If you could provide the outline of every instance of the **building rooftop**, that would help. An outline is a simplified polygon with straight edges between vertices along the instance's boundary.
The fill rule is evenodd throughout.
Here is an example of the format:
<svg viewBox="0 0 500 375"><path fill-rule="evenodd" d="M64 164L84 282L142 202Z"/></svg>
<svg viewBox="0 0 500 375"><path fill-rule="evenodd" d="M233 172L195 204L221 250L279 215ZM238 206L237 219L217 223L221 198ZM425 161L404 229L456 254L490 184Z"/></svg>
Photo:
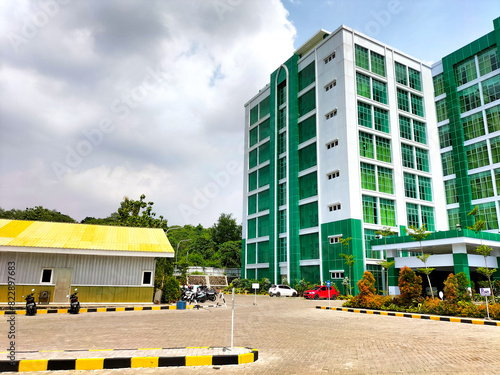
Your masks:
<svg viewBox="0 0 500 375"><path fill-rule="evenodd" d="M10 247L33 248L71 249L116 251L164 253L157 256L173 256L174 251L162 228L148 228L126 227L80 224L0 219L0 248Z"/></svg>

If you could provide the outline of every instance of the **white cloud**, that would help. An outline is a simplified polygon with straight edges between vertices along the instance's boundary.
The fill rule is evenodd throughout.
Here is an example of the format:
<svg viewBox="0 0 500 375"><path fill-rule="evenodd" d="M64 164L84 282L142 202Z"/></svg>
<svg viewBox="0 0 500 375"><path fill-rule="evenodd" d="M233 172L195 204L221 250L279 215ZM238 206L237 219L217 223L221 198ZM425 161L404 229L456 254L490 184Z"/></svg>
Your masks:
<svg viewBox="0 0 500 375"><path fill-rule="evenodd" d="M71 2L63 5L31 39L19 46L17 54L8 39L0 42L4 54L0 63L1 102L0 175L0 207L8 209L40 205L66 213L78 220L88 216L103 217L116 210L124 195L137 199L143 193L155 203L154 210L176 225L185 223L211 225L221 212L233 213L241 221L244 103L268 82L270 73L293 53L294 28L287 19L287 12L280 1L255 0L236 2L199 0L186 2L172 1L106 1ZM33 15L42 10L36 3L22 2L0 7L2 30L13 33L22 33L22 17L9 17L7 13ZM209 200L205 203L195 202L202 194ZM190 216L183 213L182 207L191 207ZM57 174L54 165L64 166ZM226 174L229 178L216 181ZM221 3L229 7L218 8Z"/></svg>

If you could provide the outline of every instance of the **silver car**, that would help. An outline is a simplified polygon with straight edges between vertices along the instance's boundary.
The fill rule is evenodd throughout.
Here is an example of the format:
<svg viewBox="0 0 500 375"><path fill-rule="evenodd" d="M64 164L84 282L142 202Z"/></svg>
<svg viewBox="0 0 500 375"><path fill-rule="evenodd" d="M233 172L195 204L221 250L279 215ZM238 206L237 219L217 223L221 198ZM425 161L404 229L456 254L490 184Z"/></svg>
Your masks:
<svg viewBox="0 0 500 375"><path fill-rule="evenodd" d="M286 296L297 297L298 295L297 291L289 286L287 285L280 284L276 285L272 285L270 289L269 290L269 295L270 297L277 296L275 297Z"/></svg>

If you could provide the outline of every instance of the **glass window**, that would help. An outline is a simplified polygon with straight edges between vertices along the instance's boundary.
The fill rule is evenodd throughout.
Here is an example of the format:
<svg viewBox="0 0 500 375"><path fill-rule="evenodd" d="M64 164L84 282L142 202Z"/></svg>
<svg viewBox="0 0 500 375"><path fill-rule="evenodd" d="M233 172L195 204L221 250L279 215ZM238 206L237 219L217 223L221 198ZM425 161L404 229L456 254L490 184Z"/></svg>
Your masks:
<svg viewBox="0 0 500 375"><path fill-rule="evenodd" d="M409 86L414 89L420 91L421 91L421 81L420 72L411 68L408 68L409 80Z"/></svg>
<svg viewBox="0 0 500 375"><path fill-rule="evenodd" d="M269 160L270 160L270 142L268 141L260 146L258 149L258 163L261 164L266 161Z"/></svg>
<svg viewBox="0 0 500 375"><path fill-rule="evenodd" d="M298 124L299 136L299 144L304 142L316 136L316 115L314 115L310 117L303 121Z"/></svg>
<svg viewBox="0 0 500 375"><path fill-rule="evenodd" d="M409 168L414 168L414 162L413 147L405 144L401 145L402 154L402 158L403 166Z"/></svg>
<svg viewBox="0 0 500 375"><path fill-rule="evenodd" d="M456 75L457 86L460 86L477 78L477 76L474 57L468 59L457 65L455 69Z"/></svg>
<svg viewBox="0 0 500 375"><path fill-rule="evenodd" d="M270 136L270 119L267 119L258 126L259 130L259 142L265 139Z"/></svg>
<svg viewBox="0 0 500 375"><path fill-rule="evenodd" d="M491 203L486 203L478 205L478 216L480 220L484 220L486 224L486 230L498 229L498 222L496 209L495 202L489 202Z"/></svg>
<svg viewBox="0 0 500 375"><path fill-rule="evenodd" d="M419 214L418 205L408 203L406 204L407 216L407 226L414 226L418 228L420 226L419 223Z"/></svg>
<svg viewBox="0 0 500 375"><path fill-rule="evenodd" d="M254 173L249 174L249 178L248 182L249 186L249 191L251 191L257 189L257 171L253 172Z"/></svg>
<svg viewBox="0 0 500 375"><path fill-rule="evenodd" d="M448 212L448 218L449 226L450 230L451 230L455 229L457 224L460 224L460 220L459 209L457 208L453 209L450 209L446 212Z"/></svg>
<svg viewBox="0 0 500 375"><path fill-rule="evenodd" d="M372 119L371 106L367 104L360 102L358 102L358 123L360 126L364 126L370 128L372 128Z"/></svg>
<svg viewBox="0 0 500 375"><path fill-rule="evenodd" d="M252 195L248 197L248 215L251 215L257 212L257 195Z"/></svg>
<svg viewBox="0 0 500 375"><path fill-rule="evenodd" d="M298 99L298 116L300 117L306 114L316 108L316 103L315 90L313 87L313 89L300 96Z"/></svg>
<svg viewBox="0 0 500 375"><path fill-rule="evenodd" d="M287 210L280 210L278 214L278 227L279 233L286 233L287 231L287 221L286 216L287 218L286 211Z"/></svg>
<svg viewBox="0 0 500 375"><path fill-rule="evenodd" d="M278 180L280 180L286 178L287 174L286 161L286 157L283 157L278 160L277 172L278 176Z"/></svg>
<svg viewBox="0 0 500 375"><path fill-rule="evenodd" d="M472 169L481 167L489 164L488 155L487 145L485 141L477 143L467 146L466 145L466 150L468 169Z"/></svg>
<svg viewBox="0 0 500 375"><path fill-rule="evenodd" d="M384 104L387 104L387 95L386 84L382 82L372 79L373 91L373 98L374 100Z"/></svg>
<svg viewBox="0 0 500 375"><path fill-rule="evenodd" d="M491 108L490 108L485 111L487 124L489 133L492 133L496 131L500 131L500 106L496 106Z"/></svg>
<svg viewBox="0 0 500 375"><path fill-rule="evenodd" d="M377 135L376 140L376 144L377 160L378 160L390 163L391 161L391 144L390 140L385 138L379 137Z"/></svg>
<svg viewBox="0 0 500 375"><path fill-rule="evenodd" d="M497 191L496 194L499 195L500 195L500 169L496 169L494 170L496 186Z"/></svg>
<svg viewBox="0 0 500 375"><path fill-rule="evenodd" d="M278 134L278 155L280 155L286 152L286 134L287 136L286 130L285 132Z"/></svg>
<svg viewBox="0 0 500 375"><path fill-rule="evenodd" d="M383 252L376 251L372 251L371 248L370 241L374 240L376 236L375 232L377 231L369 229L364 228L364 238L365 250L366 258L376 259L380 259L381 253Z"/></svg>
<svg viewBox="0 0 500 375"><path fill-rule="evenodd" d="M357 88L357 94L364 97L369 98L371 98L370 91L370 78L364 75L358 73L356 74Z"/></svg>
<svg viewBox="0 0 500 375"><path fill-rule="evenodd" d="M258 121L258 105L257 105L251 109L250 112L250 125L251 125Z"/></svg>
<svg viewBox="0 0 500 375"><path fill-rule="evenodd" d="M278 206L281 206L286 205L287 201L286 188L286 183L283 183L278 186Z"/></svg>
<svg viewBox="0 0 500 375"><path fill-rule="evenodd" d="M423 98L419 96L412 94L411 95L411 101L412 113L421 117L425 116L424 115Z"/></svg>
<svg viewBox="0 0 500 375"><path fill-rule="evenodd" d="M300 259L304 260L309 259L319 259L319 237L318 233L312 233L308 234L299 236L300 250Z"/></svg>
<svg viewBox="0 0 500 375"><path fill-rule="evenodd" d="M372 72L385 77L385 57L372 51L370 52L371 58L371 70Z"/></svg>
<svg viewBox="0 0 500 375"><path fill-rule="evenodd" d="M479 54L478 57L479 72L481 76L491 72L499 68L500 66L499 62L498 57L497 47L493 47Z"/></svg>
<svg viewBox="0 0 500 375"><path fill-rule="evenodd" d="M484 172L472 175L469 175L469 180L471 188L472 199L480 199L490 197L494 195L491 175L491 171Z"/></svg>
<svg viewBox="0 0 500 375"><path fill-rule="evenodd" d="M441 99L435 103L436 108L437 120L439 122L446 120L448 117L447 110L446 99Z"/></svg>
<svg viewBox="0 0 500 375"><path fill-rule="evenodd" d="M377 211L377 200L375 197L369 196L364 196L363 194L362 198L363 214L363 220L366 224L367 223L377 224L377 216L378 218Z"/></svg>
<svg viewBox="0 0 500 375"><path fill-rule="evenodd" d="M397 62L395 62L396 81L401 84L406 85L408 85L407 77L406 66Z"/></svg>
<svg viewBox="0 0 500 375"><path fill-rule="evenodd" d="M258 237L267 236L269 235L269 215L263 215L265 216L260 216L258 219L257 227Z"/></svg>
<svg viewBox="0 0 500 375"><path fill-rule="evenodd" d="M302 70L298 72L298 90L300 91L302 90L311 84L315 81L315 61L313 61L303 69Z"/></svg>
<svg viewBox="0 0 500 375"><path fill-rule="evenodd" d="M462 125L464 132L464 137L466 141L471 139L485 135L482 111L473 115L466 117L462 119Z"/></svg>
<svg viewBox="0 0 500 375"><path fill-rule="evenodd" d="M421 200L432 201L432 194L431 179L426 177L418 176L419 193L419 197Z"/></svg>
<svg viewBox="0 0 500 375"><path fill-rule="evenodd" d="M454 179L443 182L445 186L446 204L451 204L458 203L458 199L456 187L456 181L457 180Z"/></svg>
<svg viewBox="0 0 500 375"><path fill-rule="evenodd" d="M269 209L269 190L266 190L259 193L258 194L258 210L259 212L264 211Z"/></svg>
<svg viewBox="0 0 500 375"><path fill-rule="evenodd" d="M442 162L443 176L451 175L455 173L454 168L453 160L452 151L451 151L446 152L441 154Z"/></svg>
<svg viewBox="0 0 500 375"><path fill-rule="evenodd" d="M257 159L258 153L257 155L258 150L256 148L249 153L249 169L253 168L258 165L257 161Z"/></svg>
<svg viewBox="0 0 500 375"><path fill-rule="evenodd" d="M399 118L400 132L400 136L405 139L411 140L412 139L411 120L408 118L400 115Z"/></svg>
<svg viewBox="0 0 500 375"><path fill-rule="evenodd" d="M397 93L398 109L399 109L403 111L410 112L408 94L409 93L399 88L397 89Z"/></svg>
<svg viewBox="0 0 500 375"><path fill-rule="evenodd" d="M257 245L257 262L260 263L266 263L268 262L270 257L269 250L269 244L268 240L263 242L258 242Z"/></svg>
<svg viewBox="0 0 500 375"><path fill-rule="evenodd" d="M484 104L488 104L489 103L497 100L500 99L500 75L496 76L484 81L481 83L482 87Z"/></svg>
<svg viewBox="0 0 500 375"><path fill-rule="evenodd" d="M419 148L415 148L416 161L417 169L421 171L428 172L429 172L428 151Z"/></svg>
<svg viewBox="0 0 500 375"><path fill-rule="evenodd" d="M259 103L259 118L262 118L266 116L266 115L270 113L270 96L268 96Z"/></svg>
<svg viewBox="0 0 500 375"><path fill-rule="evenodd" d="M427 144L426 131L426 124L422 122L415 120L413 120L414 139L415 141L423 144Z"/></svg>
<svg viewBox="0 0 500 375"><path fill-rule="evenodd" d="M450 128L449 124L448 124L438 128L439 138L440 144L440 148L444 148L452 146L450 132Z"/></svg>
<svg viewBox="0 0 500 375"><path fill-rule="evenodd" d="M306 175L299 178L299 199L303 199L314 196L318 195L317 173L315 172Z"/></svg>
<svg viewBox="0 0 500 375"><path fill-rule="evenodd" d="M376 190L375 168L375 166L370 164L365 163L361 163L361 187L364 189L372 190Z"/></svg>
<svg viewBox="0 0 500 375"><path fill-rule="evenodd" d="M278 85L277 89L278 93L277 92L278 102L278 107L279 107L286 102L286 93L287 95L286 88L286 80L285 80Z"/></svg>
<svg viewBox="0 0 500 375"><path fill-rule="evenodd" d="M461 112L463 113L476 108L481 105L480 99L479 88L477 84L459 92L459 99Z"/></svg>
<svg viewBox="0 0 500 375"><path fill-rule="evenodd" d="M404 173L404 179L405 197L412 198L417 198L416 181L416 176L412 174L406 173Z"/></svg>
<svg viewBox="0 0 500 375"><path fill-rule="evenodd" d="M365 48L358 45L355 45L355 56L356 66L357 66L364 69L369 70L368 49Z"/></svg>
<svg viewBox="0 0 500 375"><path fill-rule="evenodd" d="M374 159L374 152L373 139L372 135L362 132L359 133L359 138L360 156Z"/></svg>
<svg viewBox="0 0 500 375"><path fill-rule="evenodd" d="M316 201L311 203L299 206L300 222L300 229L309 228L318 226L318 205Z"/></svg>
<svg viewBox="0 0 500 375"><path fill-rule="evenodd" d="M52 281L52 269L42 269L41 282L39 283L45 283L50 284Z"/></svg>
<svg viewBox="0 0 500 375"><path fill-rule="evenodd" d="M389 120L388 111L375 107L374 108L374 115L375 129L386 133L389 133Z"/></svg>
<svg viewBox="0 0 500 375"><path fill-rule="evenodd" d="M396 226L395 211L395 206L394 201L381 198L380 199L380 224L382 225L389 226L393 227Z"/></svg>
<svg viewBox="0 0 500 375"><path fill-rule="evenodd" d="M382 167L378 166L380 167L377 167L378 175L378 181L379 191L385 193L392 194L394 193L393 184L393 174L392 169Z"/></svg>
<svg viewBox="0 0 500 375"><path fill-rule="evenodd" d="M278 129L280 130L286 126L286 108L282 108L278 113Z"/></svg>
<svg viewBox="0 0 500 375"><path fill-rule="evenodd" d="M303 148L298 151L299 157L299 171L301 171L316 165L317 161L316 143L315 143Z"/></svg>
<svg viewBox="0 0 500 375"><path fill-rule="evenodd" d="M270 170L269 165L266 166L258 170L258 186L259 188L269 184L270 178Z"/></svg>
<svg viewBox="0 0 500 375"><path fill-rule="evenodd" d="M425 226L428 231L435 231L434 215L433 212L434 211L433 207L423 206L420 207L421 211L422 221L422 225Z"/></svg>
<svg viewBox="0 0 500 375"><path fill-rule="evenodd" d="M251 239L256 238L256 219L250 219L252 220L248 220L247 232L248 234L248 239Z"/></svg>
<svg viewBox="0 0 500 375"><path fill-rule="evenodd" d="M443 73L442 73L434 77L433 78L434 89L435 95L436 97L445 93L444 77Z"/></svg>
<svg viewBox="0 0 500 375"><path fill-rule="evenodd" d="M287 260L287 238L279 238L279 262L286 262Z"/></svg>
<svg viewBox="0 0 500 375"><path fill-rule="evenodd" d="M258 143L258 127L254 127L256 128L251 129L249 133L249 147L251 147Z"/></svg>
<svg viewBox="0 0 500 375"><path fill-rule="evenodd" d="M490 138L490 147L491 151L492 161L494 164L500 162L500 137Z"/></svg>

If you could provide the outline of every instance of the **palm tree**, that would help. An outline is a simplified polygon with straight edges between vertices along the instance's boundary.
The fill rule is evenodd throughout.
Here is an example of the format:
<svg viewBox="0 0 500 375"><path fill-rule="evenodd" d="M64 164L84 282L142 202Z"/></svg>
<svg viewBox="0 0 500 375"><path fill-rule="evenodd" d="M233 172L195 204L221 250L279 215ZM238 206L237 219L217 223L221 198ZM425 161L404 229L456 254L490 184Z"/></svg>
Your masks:
<svg viewBox="0 0 500 375"><path fill-rule="evenodd" d="M386 279L385 286L384 295L389 294L389 289L388 272L391 267L395 265L395 261L388 262L387 259L387 254L386 249L387 245L386 241L388 236L392 236L396 234L394 231L392 231L389 227L385 227L380 230L377 230L375 233L376 235L384 237L385 246L384 251L384 260L383 260L377 263L386 270Z"/></svg>
<svg viewBox="0 0 500 375"><path fill-rule="evenodd" d="M435 268L431 268L427 266L427 260L430 254L425 254L422 245L422 240L425 240L431 233L427 231L425 225L417 229L415 226L410 226L409 228L411 231L406 230L407 234L415 240L419 241L421 254L416 257L421 260L424 264L425 268L418 268L417 270L422 273L426 274L430 289L432 299L434 299L434 295L433 290L430 279L430 273L435 270Z"/></svg>

